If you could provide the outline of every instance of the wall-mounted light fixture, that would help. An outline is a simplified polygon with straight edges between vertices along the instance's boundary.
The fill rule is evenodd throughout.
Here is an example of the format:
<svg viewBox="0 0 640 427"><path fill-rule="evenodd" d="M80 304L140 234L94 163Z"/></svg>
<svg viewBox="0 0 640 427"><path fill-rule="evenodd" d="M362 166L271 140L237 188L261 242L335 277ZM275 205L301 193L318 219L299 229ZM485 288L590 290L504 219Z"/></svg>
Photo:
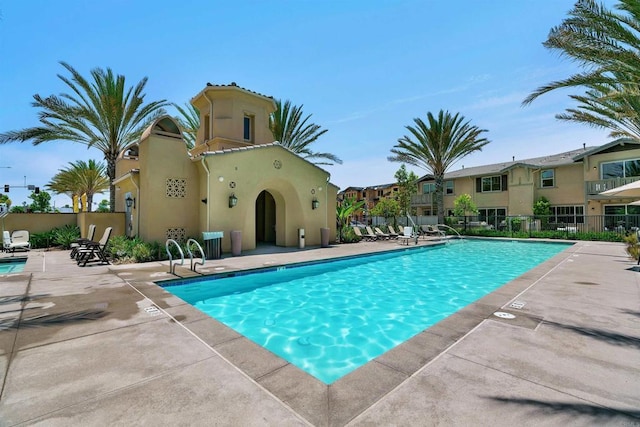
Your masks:
<svg viewBox="0 0 640 427"><path fill-rule="evenodd" d="M133 207L135 210L136 204L136 199L131 197L129 194L125 200L126 206L129 208Z"/></svg>
<svg viewBox="0 0 640 427"><path fill-rule="evenodd" d="M314 210L318 208L319 206L319 202L318 200L314 198L312 201L312 209Z"/></svg>
<svg viewBox="0 0 640 427"><path fill-rule="evenodd" d="M237 205L237 202L238 200L234 193L232 193L229 197L229 208L232 208Z"/></svg>

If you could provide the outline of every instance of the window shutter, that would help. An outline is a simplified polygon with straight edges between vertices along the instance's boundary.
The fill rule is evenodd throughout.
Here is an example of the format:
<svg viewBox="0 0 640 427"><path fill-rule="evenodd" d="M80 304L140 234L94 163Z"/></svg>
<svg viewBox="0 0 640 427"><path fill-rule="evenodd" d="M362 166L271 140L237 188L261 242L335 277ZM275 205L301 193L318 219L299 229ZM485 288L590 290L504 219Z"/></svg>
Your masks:
<svg viewBox="0 0 640 427"><path fill-rule="evenodd" d="M507 187L508 175L502 175L502 191L507 191Z"/></svg>
<svg viewBox="0 0 640 427"><path fill-rule="evenodd" d="M480 177L477 177L476 180L476 193L478 193L482 192L482 181Z"/></svg>

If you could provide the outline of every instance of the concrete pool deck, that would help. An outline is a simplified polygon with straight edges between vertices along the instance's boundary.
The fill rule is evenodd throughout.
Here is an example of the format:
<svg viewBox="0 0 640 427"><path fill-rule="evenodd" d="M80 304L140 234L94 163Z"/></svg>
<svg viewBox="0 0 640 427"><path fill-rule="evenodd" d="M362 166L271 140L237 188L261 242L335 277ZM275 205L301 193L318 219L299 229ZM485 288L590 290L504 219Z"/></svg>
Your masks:
<svg viewBox="0 0 640 427"><path fill-rule="evenodd" d="M621 243L578 242L570 248L485 297L328 386L253 343L170 294L152 282L169 278L167 263L77 267L65 251L31 251L24 272L0 277L0 425L243 425L315 425L320 426L417 425L640 425L640 276ZM392 242L363 243L326 248L249 255L206 262L209 273L253 268L392 249L408 250ZM513 320L500 319L492 314L497 310L517 315ZM519 309L511 306L514 300L525 305ZM177 273L187 275L189 270L179 267Z"/></svg>

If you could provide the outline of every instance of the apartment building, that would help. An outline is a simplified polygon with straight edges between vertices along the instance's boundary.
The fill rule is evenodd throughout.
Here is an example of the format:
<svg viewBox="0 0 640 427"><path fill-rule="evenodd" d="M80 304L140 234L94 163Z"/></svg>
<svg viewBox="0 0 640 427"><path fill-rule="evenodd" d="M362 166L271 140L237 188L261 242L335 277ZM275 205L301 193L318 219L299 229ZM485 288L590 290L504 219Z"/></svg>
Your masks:
<svg viewBox="0 0 640 427"><path fill-rule="evenodd" d="M338 203L346 199L354 199L356 202L365 201L363 208L354 213L352 220L355 221L366 223L370 215L369 213L378 202L382 199L394 199L399 191L399 187L397 183L393 183L389 184L384 184L366 187L348 187L338 193Z"/></svg>
<svg viewBox="0 0 640 427"><path fill-rule="evenodd" d="M619 139L601 146L580 148L576 150L540 157L460 169L446 174L444 197L445 216L453 215L454 201L461 194L469 194L479 209L478 220L497 226L508 216L532 215L534 202L541 197L548 198L552 207L552 222L568 224L583 224L586 216L607 215L605 227L620 226L623 221L614 217L640 215L640 206L631 205L637 198L602 196L601 192L640 179L640 142L628 139ZM437 208L435 204L435 182L432 175L425 175L418 180L418 194L412 197L412 207L416 207L419 215L435 215ZM626 227L639 224L622 224ZM639 220L632 218L635 223Z"/></svg>

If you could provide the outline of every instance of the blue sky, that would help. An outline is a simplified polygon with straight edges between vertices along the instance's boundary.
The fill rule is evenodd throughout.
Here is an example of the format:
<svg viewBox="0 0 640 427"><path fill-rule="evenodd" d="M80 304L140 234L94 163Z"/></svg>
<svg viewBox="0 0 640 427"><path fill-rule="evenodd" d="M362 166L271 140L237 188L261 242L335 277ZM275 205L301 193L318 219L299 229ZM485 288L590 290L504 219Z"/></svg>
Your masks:
<svg viewBox="0 0 640 427"><path fill-rule="evenodd" d="M147 75L146 99L185 103L208 83L227 84L234 82L248 89L304 105L304 112L328 131L314 146L314 150L334 153L344 160L344 164L326 167L338 187L375 185L390 182L400 165L386 160L398 138L406 134L405 126L413 124L413 119L441 109L457 112L487 132L490 143L483 151L465 158L453 169L545 155L608 142L608 132L557 120L554 115L573 105L566 91L545 95L526 108L520 103L534 88L577 72L576 65L541 46L551 28L562 21L574 4L569 0L467 0L329 1L289 0L228 2L185 0L177 3L113 0L106 2L33 0L29 1L0 0L0 132L37 125L37 110L31 106L32 96L58 94L67 90L56 74L66 74L59 61L66 61L86 76L94 67L109 68L125 76L131 86ZM35 147L28 143L0 144L0 167L0 184L31 184L42 187L70 161L103 158L99 151L68 142L53 142ZM9 194L15 205L27 199L28 191L15 188ZM70 203L68 196L53 196L57 207ZM420 176L426 171L413 169Z"/></svg>

